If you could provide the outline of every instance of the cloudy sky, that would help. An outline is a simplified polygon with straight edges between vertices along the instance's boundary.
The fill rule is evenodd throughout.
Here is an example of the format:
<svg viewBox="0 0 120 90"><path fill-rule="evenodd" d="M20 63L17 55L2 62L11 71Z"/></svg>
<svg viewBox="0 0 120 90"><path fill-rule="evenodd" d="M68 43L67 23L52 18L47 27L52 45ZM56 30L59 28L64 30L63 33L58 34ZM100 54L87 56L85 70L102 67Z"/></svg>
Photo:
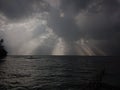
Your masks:
<svg viewBox="0 0 120 90"><path fill-rule="evenodd" d="M88 52L89 53L84 55L86 55L91 54L89 55L93 55L95 54L94 50L91 49L90 45L91 41L96 47L100 49L100 50L96 49L100 52L113 50L111 52L119 53L118 49L120 49L119 47L120 43L118 42L120 37L120 0L0 0L0 38L2 38L5 40L4 45L10 55L31 55L29 54L36 55L82 55L83 52L78 47L76 47L80 45L84 52ZM86 42L90 42L88 44L84 43ZM84 44L84 46L81 45ZM80 41L79 45L78 44ZM87 50L85 49L88 48ZM80 52L82 53L77 53Z"/></svg>

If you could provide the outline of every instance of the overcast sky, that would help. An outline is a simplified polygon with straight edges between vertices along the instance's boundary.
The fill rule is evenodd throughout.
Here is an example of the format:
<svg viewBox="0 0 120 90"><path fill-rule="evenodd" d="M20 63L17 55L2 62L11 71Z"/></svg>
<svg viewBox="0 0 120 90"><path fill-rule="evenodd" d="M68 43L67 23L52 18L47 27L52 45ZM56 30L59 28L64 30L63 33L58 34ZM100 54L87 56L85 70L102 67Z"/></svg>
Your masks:
<svg viewBox="0 0 120 90"><path fill-rule="evenodd" d="M90 39L101 41L99 40L105 40L109 43L117 41L119 41L120 35L120 0L0 0L0 38L2 38L5 40L4 44L7 49L9 54L12 55L27 55L31 54L40 55L64 54L66 49L72 48L73 45L82 38L85 40ZM69 51L74 53L74 48L73 50L69 50Z"/></svg>

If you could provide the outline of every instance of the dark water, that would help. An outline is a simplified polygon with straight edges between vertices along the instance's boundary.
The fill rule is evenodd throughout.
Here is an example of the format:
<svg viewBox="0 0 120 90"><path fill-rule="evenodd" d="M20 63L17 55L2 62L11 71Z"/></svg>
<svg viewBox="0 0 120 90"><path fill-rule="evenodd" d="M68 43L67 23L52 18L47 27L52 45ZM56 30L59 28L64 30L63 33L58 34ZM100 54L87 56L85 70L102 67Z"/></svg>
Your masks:
<svg viewBox="0 0 120 90"><path fill-rule="evenodd" d="M120 62L117 58L105 57L104 58L100 57L59 57L41 56L8 56L5 61L0 63L0 90L117 90L120 84L120 73L119 68Z"/></svg>

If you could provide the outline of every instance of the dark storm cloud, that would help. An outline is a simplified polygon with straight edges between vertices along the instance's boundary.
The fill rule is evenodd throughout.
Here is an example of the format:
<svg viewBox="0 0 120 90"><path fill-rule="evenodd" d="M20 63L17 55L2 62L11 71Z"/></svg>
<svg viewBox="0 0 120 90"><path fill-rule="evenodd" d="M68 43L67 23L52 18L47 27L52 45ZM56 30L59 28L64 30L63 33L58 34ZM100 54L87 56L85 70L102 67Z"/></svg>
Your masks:
<svg viewBox="0 0 120 90"><path fill-rule="evenodd" d="M104 39L113 38L116 36L112 34L115 34L119 32L118 28L119 30L120 24L120 4L118 0L61 0L62 4L61 2L61 8L64 13L65 13L66 17L66 19L64 19L64 20L68 19L67 24L66 23L62 24L67 27L67 26L71 28L73 26L71 25L75 26L74 29L73 31L77 33L75 36L78 36L78 32L80 37L82 33L83 34L85 34L81 36L84 36L88 34L91 37L93 37L97 39L99 38ZM73 18L79 14L83 14L83 12L85 12L84 17L87 17L84 19L89 19L85 21L88 22L89 22L92 28L88 28L88 30L85 30L80 27L79 30L75 28L76 27L74 24L68 25L70 24L68 23L75 23L73 19L73 21L69 21L71 17L72 18ZM89 24L85 24L85 27L89 27ZM71 33L68 31L71 29L69 29L65 31L69 33ZM70 17L69 20L67 17ZM82 19L81 17L80 20ZM65 32L64 30L63 32Z"/></svg>
<svg viewBox="0 0 120 90"><path fill-rule="evenodd" d="M116 38L115 35L120 32L118 29L120 28L120 19L119 21L120 15L119 17L120 13L120 2L119 4L118 0L100 0L102 1L98 1L97 0L96 5L91 6L94 8L88 8L88 13L92 13L92 14L97 16L98 14L96 13L101 13L102 15L102 16L98 18L101 18L97 21L95 21L99 23L98 24L97 26L96 23L94 27L98 26L100 28L98 28L91 30L93 33L92 35L99 38L107 39ZM104 23L103 25L102 25L98 22ZM97 12L92 12L91 9L94 9L92 10Z"/></svg>
<svg viewBox="0 0 120 90"><path fill-rule="evenodd" d="M81 9L85 9L88 5L90 1L91 0L59 0L61 1L60 4L60 10L59 10L55 8L51 8L50 12L50 16L48 21L48 25L52 28L57 35L63 38L67 41L75 41L79 39L80 39L80 36L81 38L83 34L82 31L80 31L78 26L76 24L74 19L77 14L78 14ZM62 15L63 13L63 17Z"/></svg>
<svg viewBox="0 0 120 90"><path fill-rule="evenodd" d="M60 0L61 2L60 6L60 10L53 7L50 11L50 16L48 22L48 24L58 36L63 38L64 40L70 44L71 48L74 48L71 46L74 46L74 41L76 41L80 39L80 38L84 38L96 40L106 40L107 43L111 45L111 47L119 46L120 44L120 43L116 43L119 41L120 37L120 2L117 0ZM77 21L81 23L77 24L76 23ZM78 18L75 20L76 16ZM71 42L73 43L70 43Z"/></svg>
<svg viewBox="0 0 120 90"><path fill-rule="evenodd" d="M61 6L60 6L63 11L65 10L66 11L70 9L74 10L74 12L78 12L82 9L88 8L87 7L92 0L61 0Z"/></svg>
<svg viewBox="0 0 120 90"><path fill-rule="evenodd" d="M19 34L18 30L17 29L22 31L21 35L23 35L24 36L23 40L26 36L25 35L29 33L27 31L26 34L23 34L27 27L27 26L33 29L30 33L33 37L29 38L32 40L33 38L37 38L45 33L48 33L45 28L51 28L56 35L60 38L64 39L65 42L69 45L68 48L71 48L69 54L72 54L76 52L74 48L75 43L74 42L81 39L82 38L95 39L99 40L104 39L102 40L107 40L110 45L112 41L113 42L119 45L117 42L119 41L120 35L120 1L116 0L60 0L60 4L53 5L56 4L52 2L55 0L45 0L0 0L0 15L4 16L6 20L11 19L11 20L16 19L18 20L22 18L23 19L27 17L27 16L31 16L31 18L32 25L28 19L28 24L23 25L24 28L26 25L25 29L18 25L18 27L13 30L9 31L9 33L13 31L15 31ZM50 54L52 51L55 45L54 40L52 41L50 39L45 42L49 42L41 46L38 45L34 53L37 54ZM46 23L47 24L41 25L42 21L46 21ZM45 14L41 15L45 10L47 14ZM11 36L16 36L15 35L16 33L13 35L13 33L12 32ZM37 43L40 43L38 38ZM53 43L49 46L50 42L52 42ZM24 22L25 21L21 21L21 23ZM48 18L48 21L45 20ZM22 44L24 43L21 40ZM10 22L8 23L13 23L11 22ZM6 28L4 29L9 29L7 28ZM17 36L19 36L20 35L16 35Z"/></svg>
<svg viewBox="0 0 120 90"><path fill-rule="evenodd" d="M49 20L48 21L48 25L53 29L54 33L55 33L60 37L64 38L65 40L69 40L69 41L78 39L79 38L78 35L79 31L77 30L79 29L75 23L74 24L74 19L72 18L70 18L67 16L62 17L64 18L60 17L60 12L53 8L52 7L50 14Z"/></svg>
<svg viewBox="0 0 120 90"><path fill-rule="evenodd" d="M103 0L102 4L106 7L108 11L112 12L116 12L114 11L118 10L120 4L118 0Z"/></svg>
<svg viewBox="0 0 120 90"><path fill-rule="evenodd" d="M47 9L46 8L44 5L44 4L43 0L0 0L0 12L2 13L7 17L12 19L17 18L23 17L30 14L34 13L34 11L38 12L39 10L39 12Z"/></svg>

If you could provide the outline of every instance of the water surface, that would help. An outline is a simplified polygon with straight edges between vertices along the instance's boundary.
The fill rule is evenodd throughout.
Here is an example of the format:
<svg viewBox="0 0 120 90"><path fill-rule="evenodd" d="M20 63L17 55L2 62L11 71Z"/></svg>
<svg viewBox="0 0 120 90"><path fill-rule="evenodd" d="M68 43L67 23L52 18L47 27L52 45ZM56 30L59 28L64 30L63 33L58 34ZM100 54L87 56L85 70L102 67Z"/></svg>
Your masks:
<svg viewBox="0 0 120 90"><path fill-rule="evenodd" d="M8 56L5 61L0 63L0 89L3 90L95 90L90 87L91 82L103 83L101 87L96 87L99 88L101 90L112 90L109 88L118 87L120 83L120 72L118 69L120 61L116 58L106 57L102 58L104 57L72 57L74 56L68 57L64 57L46 56ZM91 86L96 88L95 84ZM104 73L104 74L101 73L105 72Z"/></svg>

